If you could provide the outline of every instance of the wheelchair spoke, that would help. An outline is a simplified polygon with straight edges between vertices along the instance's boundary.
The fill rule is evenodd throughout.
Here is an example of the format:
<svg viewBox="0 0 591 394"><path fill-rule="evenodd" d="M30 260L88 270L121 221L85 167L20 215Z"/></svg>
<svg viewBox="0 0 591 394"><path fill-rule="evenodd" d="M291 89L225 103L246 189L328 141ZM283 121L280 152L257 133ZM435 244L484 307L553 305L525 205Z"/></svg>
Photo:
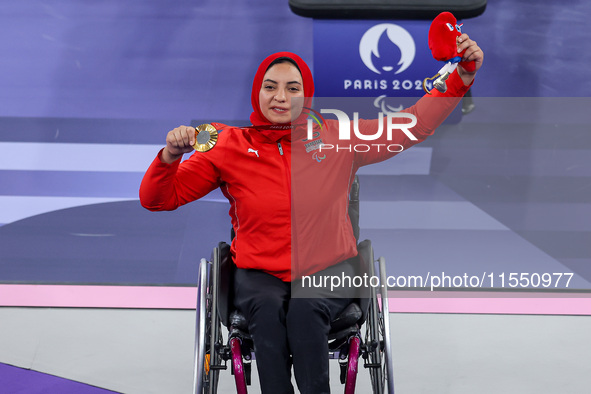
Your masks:
<svg viewBox="0 0 591 394"><path fill-rule="evenodd" d="M365 339L366 355L366 368L369 368L372 385L373 394L394 394L393 374L389 326L389 314L388 307L387 288L379 288L379 292L373 291L368 313ZM379 258L379 274L381 283L385 283L385 262L383 258ZM375 266L371 266L373 275Z"/></svg>
<svg viewBox="0 0 591 394"><path fill-rule="evenodd" d="M194 381L194 394L213 394L217 393L217 389L219 377L219 369L226 367L221 364L222 358L218 350L222 348L223 338L221 332L221 325L219 317L216 312L217 292L217 285L216 287L217 276L216 271L219 266L214 259L213 264L202 258L199 270L199 278L197 312L195 364Z"/></svg>
<svg viewBox="0 0 591 394"><path fill-rule="evenodd" d="M366 366L369 370L373 392L375 394L385 394L384 390L385 384L384 380L382 344L381 338L383 332L380 328L381 318L381 313L377 302L377 298L373 297L370 307L366 329L365 343L368 354L368 363Z"/></svg>

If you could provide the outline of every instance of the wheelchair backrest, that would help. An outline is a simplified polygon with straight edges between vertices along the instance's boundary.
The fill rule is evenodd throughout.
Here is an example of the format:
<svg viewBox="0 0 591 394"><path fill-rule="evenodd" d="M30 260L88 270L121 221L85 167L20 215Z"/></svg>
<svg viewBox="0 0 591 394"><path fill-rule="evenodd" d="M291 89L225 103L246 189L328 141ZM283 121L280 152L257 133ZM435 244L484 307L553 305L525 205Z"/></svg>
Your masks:
<svg viewBox="0 0 591 394"><path fill-rule="evenodd" d="M360 230L359 225L359 214L360 210L359 203L359 193L360 189L358 177L355 175L354 181L351 188L349 196L349 206L348 211L354 234L357 241L359 241Z"/></svg>

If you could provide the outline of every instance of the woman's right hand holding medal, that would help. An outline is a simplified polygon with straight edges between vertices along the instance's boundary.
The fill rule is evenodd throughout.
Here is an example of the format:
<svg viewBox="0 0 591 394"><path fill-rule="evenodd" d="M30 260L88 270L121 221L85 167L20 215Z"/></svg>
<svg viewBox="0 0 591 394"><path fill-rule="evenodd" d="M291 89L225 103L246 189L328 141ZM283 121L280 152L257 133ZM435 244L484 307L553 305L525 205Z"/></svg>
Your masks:
<svg viewBox="0 0 591 394"><path fill-rule="evenodd" d="M161 160L166 163L170 164L182 157L186 153L192 152L194 150L193 145L196 143L195 128L188 126L180 126L168 132L166 139L166 147L162 150Z"/></svg>

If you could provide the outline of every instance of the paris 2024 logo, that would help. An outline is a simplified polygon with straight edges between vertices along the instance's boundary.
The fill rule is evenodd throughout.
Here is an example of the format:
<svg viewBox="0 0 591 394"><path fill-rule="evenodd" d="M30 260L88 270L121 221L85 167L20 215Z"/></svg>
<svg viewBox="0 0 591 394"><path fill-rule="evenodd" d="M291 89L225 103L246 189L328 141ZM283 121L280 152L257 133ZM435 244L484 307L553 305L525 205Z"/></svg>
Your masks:
<svg viewBox="0 0 591 394"><path fill-rule="evenodd" d="M417 52L414 38L404 27L390 23L381 23L371 27L364 33L359 42L359 56L366 68L380 77L375 78L353 79L345 79L344 84L345 90L361 90L367 92L375 93L374 107L379 108L384 114L399 112L405 107L400 103L392 104L392 100L387 100L388 96L415 95L411 92L422 92L422 78L399 78L398 75L409 69L415 59ZM399 52L399 59L395 58Z"/></svg>

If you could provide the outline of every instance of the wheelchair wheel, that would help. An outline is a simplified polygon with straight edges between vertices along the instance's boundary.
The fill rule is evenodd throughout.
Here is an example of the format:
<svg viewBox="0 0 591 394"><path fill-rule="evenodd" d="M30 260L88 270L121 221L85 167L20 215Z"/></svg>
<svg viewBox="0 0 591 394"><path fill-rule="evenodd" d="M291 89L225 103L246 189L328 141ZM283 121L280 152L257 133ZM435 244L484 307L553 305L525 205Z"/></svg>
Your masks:
<svg viewBox="0 0 591 394"><path fill-rule="evenodd" d="M194 378L193 390L194 394L213 394L217 393L217 389L219 376L219 371L216 367L220 365L221 358L217 351L216 345L222 343L221 330L219 318L216 311L217 295L217 270L219 270L219 259L216 259L214 250L214 260L213 264L202 258L199 268L197 299L195 351Z"/></svg>
<svg viewBox="0 0 591 394"><path fill-rule="evenodd" d="M374 394L394 394L393 373L393 366L392 362L389 323L389 316L387 292L386 281L385 260L381 257L379 260L379 274L381 286L377 292L375 288L371 288L371 301L369 307L367 319L365 344L368 350L368 356L370 377ZM371 270L373 275L375 275L375 269L372 264ZM381 298L381 302L378 301L378 293Z"/></svg>
<svg viewBox="0 0 591 394"><path fill-rule="evenodd" d="M206 340L205 330L207 323L207 313L206 309L207 299L207 286L208 262L204 259L202 259L199 266L197 289L196 320L195 351L194 367L193 394L201 394L203 391L203 379L205 372L209 367L206 363Z"/></svg>
<svg viewBox="0 0 591 394"><path fill-rule="evenodd" d="M385 259L382 257L379 258L380 278L380 283L385 284L380 288L381 292L382 322L381 328L384 344L385 363L384 365L387 384L389 394L394 394L394 379L393 364L390 331L389 308L389 301L387 291L387 280Z"/></svg>

